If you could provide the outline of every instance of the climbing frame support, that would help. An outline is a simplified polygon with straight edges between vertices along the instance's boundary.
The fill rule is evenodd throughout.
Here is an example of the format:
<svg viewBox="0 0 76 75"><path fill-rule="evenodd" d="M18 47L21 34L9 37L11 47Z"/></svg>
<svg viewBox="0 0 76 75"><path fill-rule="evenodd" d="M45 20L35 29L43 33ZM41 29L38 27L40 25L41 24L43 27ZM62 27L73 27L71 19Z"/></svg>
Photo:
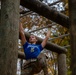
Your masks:
<svg viewBox="0 0 76 75"><path fill-rule="evenodd" d="M67 71L66 62L66 54L62 53L58 54L58 75L67 75Z"/></svg>
<svg viewBox="0 0 76 75"><path fill-rule="evenodd" d="M18 45L19 31L19 25L18 27L19 23L19 9L20 1L18 0L1 0L1 13L0 17L1 21L0 26L0 75L16 75L17 58L18 54L17 49L18 51Z"/></svg>

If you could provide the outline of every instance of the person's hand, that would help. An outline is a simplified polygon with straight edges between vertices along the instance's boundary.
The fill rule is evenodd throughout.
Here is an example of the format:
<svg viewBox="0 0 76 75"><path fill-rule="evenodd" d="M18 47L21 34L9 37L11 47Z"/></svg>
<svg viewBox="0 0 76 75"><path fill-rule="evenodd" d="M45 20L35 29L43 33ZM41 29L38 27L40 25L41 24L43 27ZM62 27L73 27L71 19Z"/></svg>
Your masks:
<svg viewBox="0 0 76 75"><path fill-rule="evenodd" d="M26 38L24 33L24 29L22 25L22 23L20 23L19 28L19 34L21 41L22 45L24 45L26 41Z"/></svg>
<svg viewBox="0 0 76 75"><path fill-rule="evenodd" d="M49 39L50 35L50 31L49 29L46 35L46 37L48 37Z"/></svg>
<svg viewBox="0 0 76 75"><path fill-rule="evenodd" d="M22 24L23 23L20 23L19 28L19 32L22 32L24 30Z"/></svg>

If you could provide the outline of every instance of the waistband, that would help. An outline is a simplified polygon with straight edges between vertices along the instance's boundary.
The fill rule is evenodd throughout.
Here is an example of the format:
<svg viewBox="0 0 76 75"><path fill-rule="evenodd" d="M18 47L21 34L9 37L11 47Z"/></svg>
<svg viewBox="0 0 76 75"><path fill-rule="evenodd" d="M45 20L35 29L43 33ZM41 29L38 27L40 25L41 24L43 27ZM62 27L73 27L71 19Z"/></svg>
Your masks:
<svg viewBox="0 0 76 75"><path fill-rule="evenodd" d="M37 57L36 59L28 59L27 62L32 62L37 61Z"/></svg>

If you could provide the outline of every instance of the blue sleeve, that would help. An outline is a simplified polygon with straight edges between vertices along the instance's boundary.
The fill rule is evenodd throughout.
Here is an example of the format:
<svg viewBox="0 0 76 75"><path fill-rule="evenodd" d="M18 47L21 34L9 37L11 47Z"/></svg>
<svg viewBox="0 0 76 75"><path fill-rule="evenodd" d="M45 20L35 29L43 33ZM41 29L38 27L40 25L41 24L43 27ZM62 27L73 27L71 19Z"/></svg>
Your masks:
<svg viewBox="0 0 76 75"><path fill-rule="evenodd" d="M39 46L40 51L44 50L43 49L42 45L39 45Z"/></svg>
<svg viewBox="0 0 76 75"><path fill-rule="evenodd" d="M24 50L28 45L28 42L25 42L25 44L23 46Z"/></svg>

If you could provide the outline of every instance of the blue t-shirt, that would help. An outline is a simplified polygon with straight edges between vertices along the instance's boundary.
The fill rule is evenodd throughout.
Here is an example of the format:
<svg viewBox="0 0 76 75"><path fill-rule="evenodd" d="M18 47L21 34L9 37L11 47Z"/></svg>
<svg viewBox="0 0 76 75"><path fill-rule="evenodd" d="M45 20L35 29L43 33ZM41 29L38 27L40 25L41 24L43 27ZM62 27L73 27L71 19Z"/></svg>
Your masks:
<svg viewBox="0 0 76 75"><path fill-rule="evenodd" d="M34 58L38 58L37 57L43 49L41 43L40 45L32 44L31 44L27 42L23 45L25 56L26 54L26 60Z"/></svg>

